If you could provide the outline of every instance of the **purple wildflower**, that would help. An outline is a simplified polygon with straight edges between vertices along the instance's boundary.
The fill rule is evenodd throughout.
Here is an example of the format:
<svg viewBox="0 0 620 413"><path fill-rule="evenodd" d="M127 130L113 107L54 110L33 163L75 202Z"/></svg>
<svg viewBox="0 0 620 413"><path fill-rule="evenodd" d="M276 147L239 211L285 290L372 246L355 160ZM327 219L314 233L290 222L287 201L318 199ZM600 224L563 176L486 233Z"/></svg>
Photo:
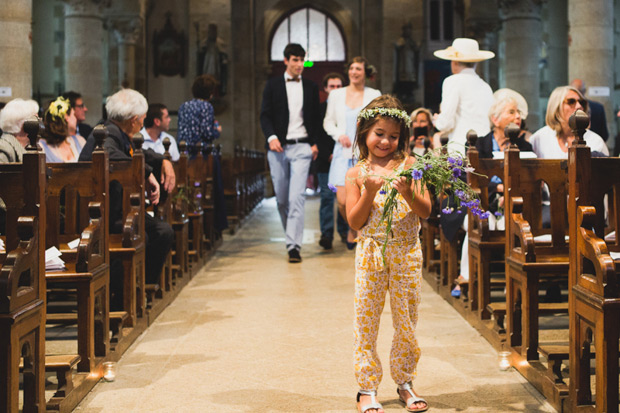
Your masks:
<svg viewBox="0 0 620 413"><path fill-rule="evenodd" d="M328 184L328 188L334 193L338 192L337 191L337 189L333 184L329 183Z"/></svg>
<svg viewBox="0 0 620 413"><path fill-rule="evenodd" d="M451 157L448 157L447 160L449 164L454 165L456 164L456 159Z"/></svg>
<svg viewBox="0 0 620 413"><path fill-rule="evenodd" d="M461 159L460 157L456 159L456 163L459 167L463 165L463 162L462 157Z"/></svg>
<svg viewBox="0 0 620 413"><path fill-rule="evenodd" d="M480 215L480 219L488 219L490 215L490 213L488 212L484 212Z"/></svg>
<svg viewBox="0 0 620 413"><path fill-rule="evenodd" d="M496 211L494 214L495 216L499 218L503 215L500 211Z"/></svg>
<svg viewBox="0 0 620 413"><path fill-rule="evenodd" d="M466 197L464 191L460 190L455 190L454 194L460 199L464 201L466 200Z"/></svg>
<svg viewBox="0 0 620 413"><path fill-rule="evenodd" d="M450 214L452 213L454 209L450 207L445 207L447 208L442 209L442 213L445 214Z"/></svg>
<svg viewBox="0 0 620 413"><path fill-rule="evenodd" d="M424 170L427 170L431 168L432 167L430 163L429 165L428 163L424 165Z"/></svg>
<svg viewBox="0 0 620 413"><path fill-rule="evenodd" d="M422 171L417 169L413 169L412 174L413 179L415 180L419 180L423 177L423 173Z"/></svg>
<svg viewBox="0 0 620 413"><path fill-rule="evenodd" d="M456 169L453 169L452 174L454 178L459 178L462 172L462 170L458 168L454 168Z"/></svg>
<svg viewBox="0 0 620 413"><path fill-rule="evenodd" d="M386 191L383 189L382 188L379 192L379 194L384 195L386 194Z"/></svg>
<svg viewBox="0 0 620 413"><path fill-rule="evenodd" d="M460 209L458 209L456 210L457 214L462 214L463 211Z"/></svg>

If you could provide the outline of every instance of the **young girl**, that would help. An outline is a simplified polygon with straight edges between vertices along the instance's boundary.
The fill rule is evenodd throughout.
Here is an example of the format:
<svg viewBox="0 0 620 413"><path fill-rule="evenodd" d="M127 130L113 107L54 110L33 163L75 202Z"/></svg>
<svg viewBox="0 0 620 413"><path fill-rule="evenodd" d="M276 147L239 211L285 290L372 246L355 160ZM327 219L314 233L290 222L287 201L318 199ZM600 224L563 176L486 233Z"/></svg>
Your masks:
<svg viewBox="0 0 620 413"><path fill-rule="evenodd" d="M401 170L410 166L415 160L407 155L410 119L397 99L387 94L373 100L360 112L357 130L357 144L360 156L360 162L348 171L346 182L346 211L350 227L359 231L356 258L355 315L355 373L360 389L357 398L357 410L362 413L382 413L383 409L376 399L376 392L382 377L382 367L376 351L376 343L381 313L384 305L386 293L389 289L393 323L395 330L390 357L391 374L398 386L397 392L407 411L422 412L428 409L426 401L415 394L411 386L420 352L415 336L415 328L418 316L417 310L420 299L422 256L418 235L420 228L419 217L427 218L432 210L429 193L413 180L402 177L392 181L391 187L386 188L386 181L381 177L393 177ZM398 191L392 224L392 229L383 260L382 249L386 232L386 223L379 224L387 194L393 187Z"/></svg>

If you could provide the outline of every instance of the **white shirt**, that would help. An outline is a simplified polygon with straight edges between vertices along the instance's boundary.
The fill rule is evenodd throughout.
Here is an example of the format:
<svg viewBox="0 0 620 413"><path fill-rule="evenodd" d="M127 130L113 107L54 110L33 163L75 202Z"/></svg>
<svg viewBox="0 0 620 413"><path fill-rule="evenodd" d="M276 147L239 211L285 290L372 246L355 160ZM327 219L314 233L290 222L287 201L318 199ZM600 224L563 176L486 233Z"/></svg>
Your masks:
<svg viewBox="0 0 620 413"><path fill-rule="evenodd" d="M440 107L440 113L434 125L438 130L449 133L449 152L458 152L465 154L466 133L472 129L480 136L486 136L490 131L489 109L493 103L493 94L489 85L477 75L473 68L465 68L460 72L445 79L442 88L442 101Z"/></svg>
<svg viewBox="0 0 620 413"><path fill-rule="evenodd" d="M533 150L539 158L548 159L568 159L568 152L563 152L558 141L556 131L547 126L544 127L535 132L530 138L530 142L533 146ZM597 134L589 129L584 135L584 139L588 147L590 147L591 151L597 151L609 156L609 151L603 139Z"/></svg>
<svg viewBox="0 0 620 413"><path fill-rule="evenodd" d="M175 138L171 135L165 132L161 132L159 137L155 142L152 139L144 127L143 127L140 132L143 135L144 139L143 149L151 149L155 152L163 155L165 152L163 141L166 137L170 139L171 144L169 150L170 155L172 161L177 161L180 157L177 144Z"/></svg>
<svg viewBox="0 0 620 413"><path fill-rule="evenodd" d="M286 71L284 75L286 87L289 112L289 122L287 134L287 140L306 138L308 134L304 125L303 114L303 87L300 75L299 81L287 81L292 78Z"/></svg>

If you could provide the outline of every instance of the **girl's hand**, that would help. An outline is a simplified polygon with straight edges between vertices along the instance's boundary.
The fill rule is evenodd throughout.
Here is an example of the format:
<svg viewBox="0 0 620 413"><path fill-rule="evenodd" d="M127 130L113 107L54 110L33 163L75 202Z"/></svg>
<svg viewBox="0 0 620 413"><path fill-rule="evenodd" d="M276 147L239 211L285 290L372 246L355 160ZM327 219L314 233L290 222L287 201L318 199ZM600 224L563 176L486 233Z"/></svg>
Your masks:
<svg viewBox="0 0 620 413"><path fill-rule="evenodd" d="M392 187L398 191L405 199L413 199L413 193L411 183L411 181L408 182L407 178L403 176L400 177L392 181Z"/></svg>
<svg viewBox="0 0 620 413"><path fill-rule="evenodd" d="M364 185L366 189L370 193L375 193L385 184L384 180L380 177L376 176L366 176L364 179Z"/></svg>
<svg viewBox="0 0 620 413"><path fill-rule="evenodd" d="M338 139L340 144L345 148L351 147L351 142L350 138L346 135L342 134Z"/></svg>

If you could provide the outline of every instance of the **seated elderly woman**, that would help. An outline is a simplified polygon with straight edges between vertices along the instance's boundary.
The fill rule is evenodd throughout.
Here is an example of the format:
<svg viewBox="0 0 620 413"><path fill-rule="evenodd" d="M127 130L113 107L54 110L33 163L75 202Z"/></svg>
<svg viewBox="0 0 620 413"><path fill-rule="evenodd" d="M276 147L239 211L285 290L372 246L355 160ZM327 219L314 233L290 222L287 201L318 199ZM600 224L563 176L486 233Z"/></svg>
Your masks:
<svg viewBox="0 0 620 413"><path fill-rule="evenodd" d="M588 112L588 102L578 89L571 86L559 86L551 94L548 102L545 120L546 126L540 129L533 134L530 139L534 151L539 158L554 159L568 159L568 149L574 139L571 129L568 123L570 116L578 109ZM597 134L588 129L584 136L585 141L592 151L609 157L609 151L603 139Z"/></svg>
<svg viewBox="0 0 620 413"><path fill-rule="evenodd" d="M42 134L42 138L39 142L46 154L46 162L50 163L77 162L81 151L85 143L85 139L76 133L77 127L77 119L68 99L60 97L50 103L44 115L44 122L45 128Z"/></svg>
<svg viewBox="0 0 620 413"><path fill-rule="evenodd" d="M24 122L29 118L37 115L39 108L38 104L33 100L24 100L19 98L14 99L7 103L0 113L0 128L3 132L0 138L0 163L22 162L22 157L29 142L28 137L23 128Z"/></svg>
<svg viewBox="0 0 620 413"><path fill-rule="evenodd" d="M475 142L480 158L493 158L493 152L503 152L510 144L508 138L504 133L505 128L511 123L521 126L523 120L527 117L528 111L527 103L521 94L511 89L500 89L494 93L494 101L489 111L489 118L491 126L491 132ZM503 207L503 186L501 178L496 175L490 178L489 189L489 203L491 212L497 212L499 208ZM456 297L460 296L460 284L466 284L469 279L469 256L467 248L463 248L461 256L461 271L451 295ZM526 141L522 133L516 143L521 152L532 151L532 145ZM489 217L489 223L491 227L495 226L495 217ZM457 215L457 219L462 219L465 230L467 230L467 221ZM466 235L463 245L468 246L468 236Z"/></svg>
<svg viewBox="0 0 620 413"><path fill-rule="evenodd" d="M432 114L430 110L421 107L414 110L411 114L412 124L411 123L412 133L409 143L411 150L411 152L421 156L426 152L424 145L425 138L431 139L431 148L432 146L432 140L435 130L432 121Z"/></svg>

